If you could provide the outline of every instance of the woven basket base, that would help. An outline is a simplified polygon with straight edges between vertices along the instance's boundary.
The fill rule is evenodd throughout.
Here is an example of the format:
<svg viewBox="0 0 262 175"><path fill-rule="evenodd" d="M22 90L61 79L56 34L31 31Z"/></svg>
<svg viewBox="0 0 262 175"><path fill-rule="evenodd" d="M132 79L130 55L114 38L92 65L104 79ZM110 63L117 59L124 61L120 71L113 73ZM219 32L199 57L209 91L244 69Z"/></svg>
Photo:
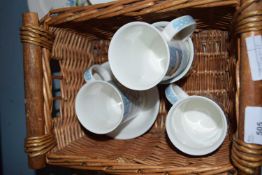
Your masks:
<svg viewBox="0 0 262 175"><path fill-rule="evenodd" d="M129 173L137 173L138 171L146 173L156 172L158 168L160 172L175 172L179 173L180 169L187 168L189 173L197 172L209 167L206 171L215 171L219 168L228 170L232 169L229 157L232 137L236 127L234 103L235 95L235 59L230 57L228 51L228 33L224 31L214 30L209 30L200 32L193 35L193 41L195 49L195 54L193 66L187 76L177 83L190 95L202 95L213 99L223 108L228 118L229 128L228 135L223 144L218 150L206 156L194 157L183 154L172 145L168 139L165 130L165 118L170 106L163 96L163 90L165 86L159 86L161 93L161 106L158 118L153 127L144 135L135 139L124 141L110 139L109 137L93 135L80 126L74 112L74 100L77 92L84 82L82 76L85 69L92 64L105 62L107 59L107 49L110 41L104 40L89 40L87 36L60 29L53 29L56 35L56 39L54 43L52 57L59 61L61 72L64 78L61 81L62 104L61 115L53 120L54 124L54 131L58 144L47 156L48 163L58 165L78 168L100 170L121 174L121 170L127 168ZM77 47L73 42L79 41ZM63 38L71 38L71 40L63 40ZM69 115L63 117L63 112Z"/></svg>

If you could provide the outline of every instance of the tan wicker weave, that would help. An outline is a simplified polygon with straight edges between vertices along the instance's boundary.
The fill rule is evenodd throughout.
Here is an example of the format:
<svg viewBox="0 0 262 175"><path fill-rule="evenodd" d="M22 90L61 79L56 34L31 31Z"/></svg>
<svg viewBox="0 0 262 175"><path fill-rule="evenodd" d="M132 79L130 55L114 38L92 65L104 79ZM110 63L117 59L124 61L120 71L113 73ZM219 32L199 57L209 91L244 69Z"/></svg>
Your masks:
<svg viewBox="0 0 262 175"><path fill-rule="evenodd" d="M262 146L244 143L243 138L244 116L244 110L247 105L262 106L262 81L253 82L251 79L245 43L245 38L251 34L262 34L262 1L248 0L241 2L237 0L120 0L114 2L92 6L64 8L52 10L39 22L36 13L25 13L23 17L23 25L21 29L21 39L23 43L26 101L27 135L25 147L29 157L29 165L35 169L41 168L48 164L81 169L98 170L114 174L206 174L241 173L254 174L258 172L256 168L262 165ZM163 95L164 85L158 85L161 93L161 105L158 117L153 127L144 135L135 139L124 141L114 140L104 136L93 135L82 128L77 119L74 108L74 102L76 94L84 82L83 77L84 70L93 64L107 62L107 51L111 37L118 28L127 22L140 20L152 23L158 21L169 20L185 14L191 14L196 20L198 25L193 37L195 55L194 62L189 74L182 80L178 84L190 94L203 95L212 98L222 106L227 115L230 128L223 144L217 151L206 156L194 157L183 154L174 147L167 138L165 131L165 117L170 107ZM54 93L56 89L55 82L59 82L60 88L58 93ZM55 103L59 103L60 109L58 114L54 107Z"/></svg>

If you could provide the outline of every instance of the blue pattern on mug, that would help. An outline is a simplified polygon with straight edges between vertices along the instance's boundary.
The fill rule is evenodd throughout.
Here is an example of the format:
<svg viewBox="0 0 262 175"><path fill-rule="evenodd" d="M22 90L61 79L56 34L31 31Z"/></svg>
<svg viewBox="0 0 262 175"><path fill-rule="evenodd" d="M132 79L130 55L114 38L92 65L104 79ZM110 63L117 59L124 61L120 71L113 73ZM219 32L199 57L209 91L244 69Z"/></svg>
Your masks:
<svg viewBox="0 0 262 175"><path fill-rule="evenodd" d="M166 97L171 104L173 104L178 100L173 90L172 85L170 85L165 89L165 93Z"/></svg>
<svg viewBox="0 0 262 175"><path fill-rule="evenodd" d="M179 31L180 30L185 26L192 23L195 23L194 19L190 16L186 15L188 16L184 16L180 18L180 19L173 22L173 26L175 30Z"/></svg>
<svg viewBox="0 0 262 175"><path fill-rule="evenodd" d="M90 81L92 78L92 73L90 69L87 69L84 73L84 80L86 81Z"/></svg>
<svg viewBox="0 0 262 175"><path fill-rule="evenodd" d="M180 61L178 61L182 59L182 51L175 46L169 45L170 55L170 61L168 70L172 70L173 68L177 67L177 63L178 65Z"/></svg>
<svg viewBox="0 0 262 175"><path fill-rule="evenodd" d="M121 94L123 100L124 106L124 116L126 116L130 113L131 109L131 102L128 98L128 97L123 94Z"/></svg>

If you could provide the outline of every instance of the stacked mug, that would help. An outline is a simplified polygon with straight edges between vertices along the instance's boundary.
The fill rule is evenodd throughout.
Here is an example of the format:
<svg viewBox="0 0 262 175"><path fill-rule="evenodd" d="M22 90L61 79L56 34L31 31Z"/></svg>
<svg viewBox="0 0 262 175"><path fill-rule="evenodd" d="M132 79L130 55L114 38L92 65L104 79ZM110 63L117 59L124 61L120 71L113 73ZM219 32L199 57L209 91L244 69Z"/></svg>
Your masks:
<svg viewBox="0 0 262 175"><path fill-rule="evenodd" d="M166 120L166 129L168 137L175 147L187 154L192 155L204 155L212 152L218 148L223 142L227 133L227 121L224 112L217 103L207 97L199 96L189 96L179 87L172 83L176 82L186 75L192 65L194 54L194 49L192 41L190 37L195 30L196 24L195 20L190 16L187 15L176 18L170 22L163 21L150 24L143 22L131 22L121 27L113 36L109 46L108 56L109 61L100 65L94 65L87 69L84 75L85 83L78 92L75 103L75 108L77 116L81 124L88 130L96 134L105 134L116 139L131 139L140 136L150 129L157 117L160 103L158 91L156 85L160 84L169 84L165 90L166 99L173 105L168 113Z"/></svg>

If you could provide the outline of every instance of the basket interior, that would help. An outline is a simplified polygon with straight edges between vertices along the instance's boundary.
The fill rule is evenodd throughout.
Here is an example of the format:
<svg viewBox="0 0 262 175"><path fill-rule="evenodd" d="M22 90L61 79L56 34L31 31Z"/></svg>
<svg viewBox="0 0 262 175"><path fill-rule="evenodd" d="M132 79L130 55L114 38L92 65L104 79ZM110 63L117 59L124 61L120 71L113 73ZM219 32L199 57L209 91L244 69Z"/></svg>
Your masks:
<svg viewBox="0 0 262 175"><path fill-rule="evenodd" d="M173 167L197 166L208 165L214 166L230 164L230 149L232 136L236 129L235 112L235 59L229 54L230 38L230 23L234 9L230 7L195 9L190 9L173 13L169 12L158 14L152 14L135 18L119 17L119 19L111 19L78 23L70 23L54 26L49 29L54 32L55 36L52 53L52 59L50 63L53 76L58 78L54 78L53 82L54 96L62 96L54 102L53 117L54 132L57 140L57 145L48 155L49 163L54 163L59 166L59 161L56 161L55 157L62 157L69 160L79 159L85 157L98 160L98 162L119 162L132 163L144 165L157 165ZM150 23L158 21L169 21L173 18L184 14L190 14L198 21L198 27L192 38L194 45L194 62L189 74L177 83L190 95L202 95L213 99L222 106L228 118L229 128L228 134L222 146L214 152L206 156L199 156L195 157L186 155L179 151L172 145L167 137L165 130L165 118L170 107L164 96L163 92L165 85L158 86L161 98L161 105L158 117L152 128L145 134L139 138L124 141L112 139L106 136L101 136L92 134L85 130L79 123L76 116L74 106L75 97L80 87L84 84L83 73L90 65L102 63L107 61L107 52L111 36L118 27L127 22L138 20L146 21ZM58 111L54 110L59 107ZM60 161L60 165L64 165Z"/></svg>

